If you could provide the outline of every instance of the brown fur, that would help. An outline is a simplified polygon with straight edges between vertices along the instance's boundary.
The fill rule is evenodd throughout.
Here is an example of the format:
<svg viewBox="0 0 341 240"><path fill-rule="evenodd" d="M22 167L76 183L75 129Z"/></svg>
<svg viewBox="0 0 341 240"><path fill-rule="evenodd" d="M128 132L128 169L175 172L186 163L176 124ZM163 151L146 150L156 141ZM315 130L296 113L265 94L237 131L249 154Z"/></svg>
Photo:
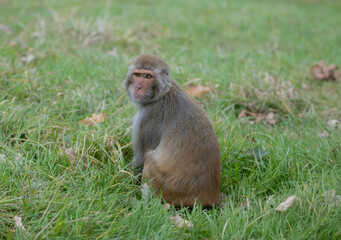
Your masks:
<svg viewBox="0 0 341 240"><path fill-rule="evenodd" d="M151 187L168 202L176 206L193 206L196 201L203 206L219 205L220 201L220 186L221 170L220 149L215 132L207 115L201 106L187 95L169 76L169 68L167 64L158 58L147 55L143 55L136 59L127 75L126 88L130 97L133 83L130 74L133 69L139 68L152 70L156 76L153 96L143 101L132 98L137 104L139 109L134 119L133 130L133 145L134 157L133 168L143 165L143 180L151 180Z"/></svg>

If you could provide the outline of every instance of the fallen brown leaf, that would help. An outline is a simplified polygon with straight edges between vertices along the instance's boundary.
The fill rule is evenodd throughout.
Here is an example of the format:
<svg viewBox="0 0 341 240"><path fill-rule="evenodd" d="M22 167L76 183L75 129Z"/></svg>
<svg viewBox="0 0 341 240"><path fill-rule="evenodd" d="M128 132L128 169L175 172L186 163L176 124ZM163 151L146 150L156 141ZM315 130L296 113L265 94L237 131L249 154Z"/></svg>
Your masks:
<svg viewBox="0 0 341 240"><path fill-rule="evenodd" d="M242 111L238 116L238 118L244 118L249 116L253 117L257 117L258 115L258 113L256 113L243 109Z"/></svg>
<svg viewBox="0 0 341 240"><path fill-rule="evenodd" d="M101 113L97 114L95 114L93 113L91 118L97 123L100 122L104 122L104 118L106 117L106 114Z"/></svg>
<svg viewBox="0 0 341 240"><path fill-rule="evenodd" d="M277 120L276 121L275 116L273 112L270 112L266 115L265 119L267 123L271 125L275 125L275 124Z"/></svg>
<svg viewBox="0 0 341 240"><path fill-rule="evenodd" d="M308 86L307 85L303 83L302 85L302 89L308 89Z"/></svg>
<svg viewBox="0 0 341 240"><path fill-rule="evenodd" d="M12 32L12 30L9 26L2 23L0 23L0 31L5 33L6 35L10 35Z"/></svg>
<svg viewBox="0 0 341 240"><path fill-rule="evenodd" d="M324 61L321 61L312 66L311 70L314 77L319 80L322 81L336 81L341 74L339 70L338 71L338 66L334 65L336 64L331 64L328 68L325 64Z"/></svg>
<svg viewBox="0 0 341 240"><path fill-rule="evenodd" d="M190 96L195 97L201 97L206 94L211 90L210 87L201 85L200 84L198 85L193 85L189 86L187 90L186 91Z"/></svg>
<svg viewBox="0 0 341 240"><path fill-rule="evenodd" d="M70 166L71 170L74 170L77 165L81 162L83 162L84 163L83 170L87 169L89 164L87 158L83 155L79 155L78 152L78 148L77 146L74 150L72 147L67 148L62 147L60 152L60 156L64 157L65 156L70 162Z"/></svg>
<svg viewBox="0 0 341 240"><path fill-rule="evenodd" d="M18 216L16 216L14 217L15 223L15 224L19 229L24 230L25 228L22 222L22 218Z"/></svg>
<svg viewBox="0 0 341 240"><path fill-rule="evenodd" d="M84 119L79 121L78 124L79 125L83 125L94 126L98 123L100 123L104 122L106 115L106 114L101 113L97 114L93 113L91 117L92 118L87 117Z"/></svg>
<svg viewBox="0 0 341 240"><path fill-rule="evenodd" d="M334 120L330 120L327 122L327 126L331 128L338 128L339 124L340 124L339 120L333 119Z"/></svg>
<svg viewBox="0 0 341 240"><path fill-rule="evenodd" d="M278 211L283 212L290 208L293 204L296 199L298 199L297 196L293 195L293 196L288 197L284 202L280 203L276 209L274 210Z"/></svg>
<svg viewBox="0 0 341 240"><path fill-rule="evenodd" d="M169 210L171 206L169 203L165 203L163 206L165 210Z"/></svg>
<svg viewBox="0 0 341 240"><path fill-rule="evenodd" d="M252 112L245 109L238 115L239 120L240 119L249 117L250 119L249 123L252 125L252 124L262 122L260 121L264 121L268 124L271 125L275 125L277 121L275 117L275 114L272 112L266 113L268 114Z"/></svg>
<svg viewBox="0 0 341 240"><path fill-rule="evenodd" d="M28 64L32 62L35 58L35 55L31 54L27 54L29 55L22 57L22 62L26 64Z"/></svg>
<svg viewBox="0 0 341 240"><path fill-rule="evenodd" d="M189 222L189 221L184 219L178 215L174 216L176 217L170 217L170 220L174 222L176 226L177 227L179 228L184 227L191 228L189 227L194 227L193 223Z"/></svg>
<svg viewBox="0 0 341 240"><path fill-rule="evenodd" d="M61 154L59 155L63 156L65 153L65 156L69 159L70 159L71 164L73 164L76 157L77 157L77 153L78 149L74 150L70 147L70 148L61 149L64 151L59 153Z"/></svg>
<svg viewBox="0 0 341 240"><path fill-rule="evenodd" d="M323 131L318 133L318 136L322 138L326 138L329 137L329 132L328 132L324 130Z"/></svg>

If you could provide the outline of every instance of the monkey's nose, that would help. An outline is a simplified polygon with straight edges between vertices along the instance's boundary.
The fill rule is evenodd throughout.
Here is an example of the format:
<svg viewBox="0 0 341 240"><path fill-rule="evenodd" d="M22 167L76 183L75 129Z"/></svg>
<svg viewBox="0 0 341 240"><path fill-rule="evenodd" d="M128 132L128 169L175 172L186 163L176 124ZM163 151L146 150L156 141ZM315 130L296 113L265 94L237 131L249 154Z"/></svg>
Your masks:
<svg viewBox="0 0 341 240"><path fill-rule="evenodd" d="M142 87L142 85L138 85L134 88L137 90L140 90Z"/></svg>

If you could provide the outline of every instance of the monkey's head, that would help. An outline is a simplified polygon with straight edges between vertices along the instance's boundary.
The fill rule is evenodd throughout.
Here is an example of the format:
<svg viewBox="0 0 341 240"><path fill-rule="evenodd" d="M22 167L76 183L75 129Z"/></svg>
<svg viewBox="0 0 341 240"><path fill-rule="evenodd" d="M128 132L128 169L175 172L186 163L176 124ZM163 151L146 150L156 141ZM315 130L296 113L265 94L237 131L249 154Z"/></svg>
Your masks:
<svg viewBox="0 0 341 240"><path fill-rule="evenodd" d="M152 102L157 100L166 93L168 92L171 86L171 80L169 76L169 67L167 63L157 57L152 56L148 55L141 55L133 60L132 64L129 69L124 83L127 92L131 99L138 104L145 105Z"/></svg>

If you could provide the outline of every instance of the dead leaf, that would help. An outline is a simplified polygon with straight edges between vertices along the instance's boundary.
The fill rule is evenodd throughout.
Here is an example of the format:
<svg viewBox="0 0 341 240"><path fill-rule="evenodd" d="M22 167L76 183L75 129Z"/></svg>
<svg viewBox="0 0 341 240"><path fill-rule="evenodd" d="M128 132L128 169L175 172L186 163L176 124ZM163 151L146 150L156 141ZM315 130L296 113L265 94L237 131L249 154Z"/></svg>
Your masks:
<svg viewBox="0 0 341 240"><path fill-rule="evenodd" d="M12 33L12 29L8 26L2 23L0 25L0 31L5 33L6 35L10 35Z"/></svg>
<svg viewBox="0 0 341 240"><path fill-rule="evenodd" d="M193 85L189 86L186 92L191 96L194 97L201 97L206 94L211 90L210 87L201 85L200 84L198 85Z"/></svg>
<svg viewBox="0 0 341 240"><path fill-rule="evenodd" d="M95 124L93 120L91 118L87 117L84 119L79 121L78 124L79 125L83 125L94 126Z"/></svg>
<svg viewBox="0 0 341 240"><path fill-rule="evenodd" d="M284 202L280 203L276 209L274 210L278 211L283 212L285 211L292 206L295 200L298 199L297 196L293 195L293 196L288 197Z"/></svg>
<svg viewBox="0 0 341 240"><path fill-rule="evenodd" d="M273 112L270 112L266 115L265 119L267 123L271 125L275 125L275 124L277 120L276 121L275 116Z"/></svg>
<svg viewBox="0 0 341 240"><path fill-rule="evenodd" d="M68 160L69 158L70 164L70 169L73 171L81 161L82 162L84 163L83 170L86 170L88 167L89 163L86 157L85 156L78 153L78 147L75 147L75 149L71 147L67 148L62 147L60 153L59 153L61 157L67 157Z"/></svg>
<svg viewBox="0 0 341 240"><path fill-rule="evenodd" d="M329 136L329 132L328 132L324 130L323 131L318 133L318 136L324 138L330 137Z"/></svg>
<svg viewBox="0 0 341 240"><path fill-rule="evenodd" d="M333 71L332 74L332 78L335 79L335 82L341 75L340 71Z"/></svg>
<svg viewBox="0 0 341 240"><path fill-rule="evenodd" d="M21 162L26 159L25 158L21 153L16 153L18 154L15 154L14 158L17 162Z"/></svg>
<svg viewBox="0 0 341 240"><path fill-rule="evenodd" d="M332 119L334 120L330 120L327 122L327 126L329 126L331 128L338 128L340 122L338 121L340 120Z"/></svg>
<svg viewBox="0 0 341 240"><path fill-rule="evenodd" d="M58 97L64 97L65 96L65 92L59 92L55 95Z"/></svg>
<svg viewBox="0 0 341 240"><path fill-rule="evenodd" d="M176 217L170 217L170 220L173 221L176 226L177 227L179 228L184 227L191 228L189 227L194 227L193 223L189 222L189 221L184 219L178 215L174 216Z"/></svg>
<svg viewBox="0 0 341 240"><path fill-rule="evenodd" d="M339 70L338 71L338 66L334 65L336 64L331 64L328 68L325 64L324 61L321 61L314 65L313 65L311 70L314 77L319 80L322 81L336 81L341 74Z"/></svg>
<svg viewBox="0 0 341 240"><path fill-rule="evenodd" d="M22 218L18 216L16 216L14 217L15 223L15 224L19 229L24 230L25 228L22 222Z"/></svg>
<svg viewBox="0 0 341 240"><path fill-rule="evenodd" d="M238 116L239 119L246 118L250 118L249 123L252 125L259 122L264 121L268 124L270 125L274 125L277 121L275 117L275 114L272 112L266 113L268 114L262 113L252 112L245 109L243 109L241 113Z"/></svg>
<svg viewBox="0 0 341 240"><path fill-rule="evenodd" d="M92 118L87 117L84 119L79 121L78 124L79 125L83 125L94 126L98 123L100 123L104 122L106 115L106 114L101 113L97 114L93 113L91 117Z"/></svg>
<svg viewBox="0 0 341 240"><path fill-rule="evenodd" d="M165 210L169 210L171 206L169 203L165 203L163 206L163 207Z"/></svg>
<svg viewBox="0 0 341 240"><path fill-rule="evenodd" d="M74 150L70 147L71 148L67 148L63 149L63 152L60 152L60 154L62 157L64 153L69 160L70 158L70 160L72 164L77 156L77 153L78 149Z"/></svg>
<svg viewBox="0 0 341 240"><path fill-rule="evenodd" d="M106 117L106 114L101 113L97 114L95 114L93 113L91 118L97 123L102 122L104 122L104 118Z"/></svg>
<svg viewBox="0 0 341 240"><path fill-rule="evenodd" d="M249 117L247 116L256 117L258 116L258 114L244 109L242 111L238 116L239 120L241 118Z"/></svg>
<svg viewBox="0 0 341 240"><path fill-rule="evenodd" d="M32 54L28 54L27 56L22 57L22 62L28 64L32 62L35 58L36 57Z"/></svg>
<svg viewBox="0 0 341 240"><path fill-rule="evenodd" d="M323 197L324 197L326 202L330 203L331 205L332 206L336 205L337 206L341 205L341 196L337 195L336 196L336 192L333 188L332 190L329 190L323 193Z"/></svg>

